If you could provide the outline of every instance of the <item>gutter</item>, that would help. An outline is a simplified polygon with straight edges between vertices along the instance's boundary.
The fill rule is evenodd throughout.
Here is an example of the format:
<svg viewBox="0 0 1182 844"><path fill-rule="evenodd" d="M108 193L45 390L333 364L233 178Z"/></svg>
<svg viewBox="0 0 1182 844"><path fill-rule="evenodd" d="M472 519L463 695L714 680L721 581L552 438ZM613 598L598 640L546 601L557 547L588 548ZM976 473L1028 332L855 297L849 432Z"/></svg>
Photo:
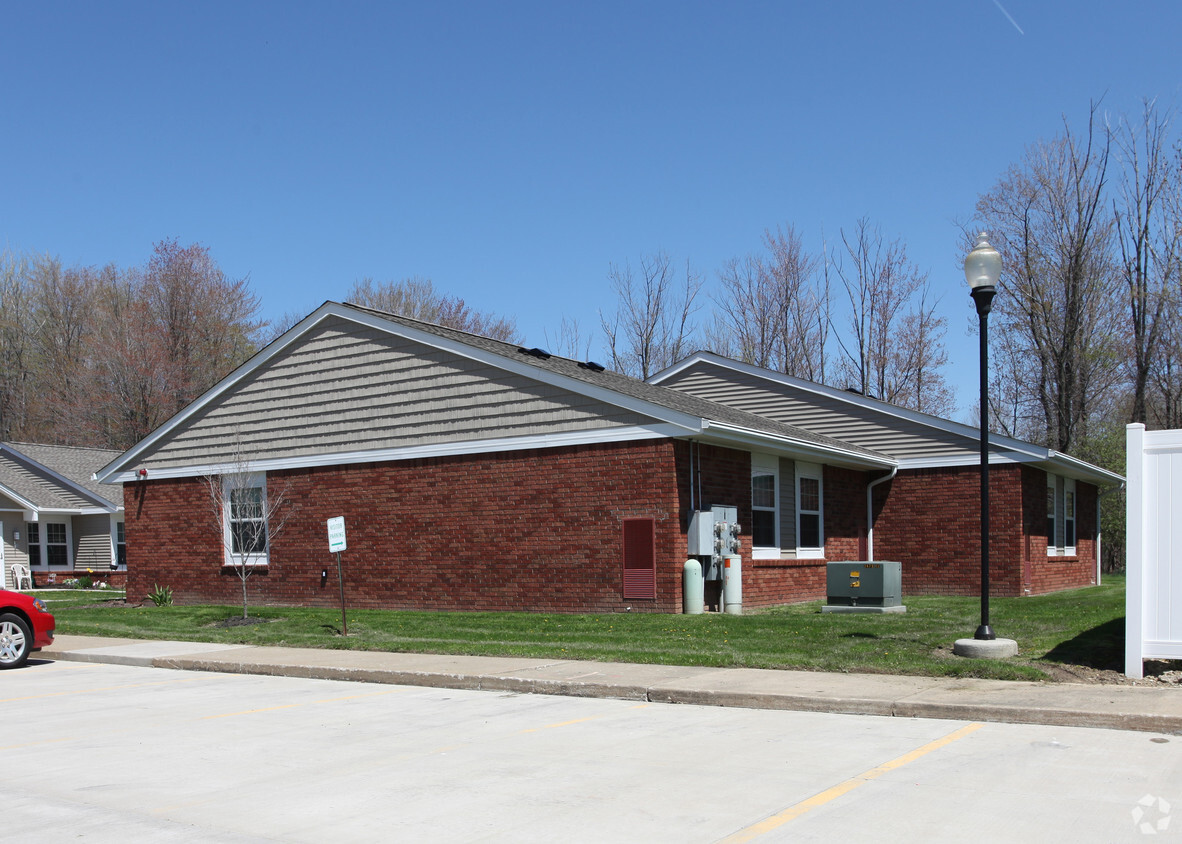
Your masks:
<svg viewBox="0 0 1182 844"><path fill-rule="evenodd" d="M873 489L878 485L893 479L897 474L898 466L893 466L890 470L888 474L870 482L867 486L866 492L867 500L867 562L874 562L873 534Z"/></svg>

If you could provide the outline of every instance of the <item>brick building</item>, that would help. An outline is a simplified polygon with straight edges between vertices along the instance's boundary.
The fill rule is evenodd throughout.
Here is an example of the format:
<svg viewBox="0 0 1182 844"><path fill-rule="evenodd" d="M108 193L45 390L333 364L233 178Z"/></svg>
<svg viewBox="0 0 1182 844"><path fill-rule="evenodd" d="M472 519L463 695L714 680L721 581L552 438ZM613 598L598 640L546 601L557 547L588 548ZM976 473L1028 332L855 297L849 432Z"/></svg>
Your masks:
<svg viewBox="0 0 1182 844"><path fill-rule="evenodd" d="M155 584L170 586L179 602L235 602L240 587L235 565L254 565L249 587L253 602L329 606L336 601L335 562L328 550L326 520L344 516L348 547L342 556L349 605L398 608L561 611L681 611L682 570L693 513L719 505L737 509L745 604L759 606L822 597L827 560L900 559L906 590L976 594L977 532L961 528L979 517L975 471L943 453L927 467L892 452L890 444L783 418L791 384L712 356L698 356L646 383L580 362L372 310L330 302L322 306L139 444L99 471L100 481L124 484L130 601L142 599ZM998 594L1038 592L1095 582L1095 519L1079 509L1094 505L1097 484L1118 483L1118 476L1036 447L1005 441L996 445L995 521ZM907 435L972 449L973 438L949 422L909 420ZM252 503L281 502L273 518L283 531L251 540ZM225 485L240 482L219 518L210 505L209 484ZM898 409L851 400L851 407L897 419ZM735 382L726 395L702 396L703 373L711 383ZM1048 517L1048 504L1071 509L1071 517ZM757 408L745 406L761 389L767 394Z"/></svg>

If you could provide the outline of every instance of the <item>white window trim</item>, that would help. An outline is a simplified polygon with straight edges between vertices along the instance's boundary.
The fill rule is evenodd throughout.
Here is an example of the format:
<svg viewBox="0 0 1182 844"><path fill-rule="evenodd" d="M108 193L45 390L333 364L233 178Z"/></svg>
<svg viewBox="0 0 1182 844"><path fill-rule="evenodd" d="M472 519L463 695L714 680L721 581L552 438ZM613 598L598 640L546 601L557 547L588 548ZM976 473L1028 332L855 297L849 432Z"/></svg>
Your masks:
<svg viewBox="0 0 1182 844"><path fill-rule="evenodd" d="M1059 525L1059 511L1057 484L1057 475L1047 472L1047 488L1050 493L1054 511L1053 516L1055 524L1051 535L1047 535L1047 556L1059 556L1059 550L1057 544L1057 536ZM1052 517L1052 512L1046 512L1047 525Z"/></svg>
<svg viewBox="0 0 1182 844"><path fill-rule="evenodd" d="M122 518L115 514L111 514L110 519L110 552L111 556L110 567L111 571L126 571L126 565L122 566L118 566L118 526L123 523L126 528Z"/></svg>
<svg viewBox="0 0 1182 844"><path fill-rule="evenodd" d="M781 559L780 534L781 481L779 475L779 459L773 455L752 452L751 457L751 476L752 480L758 475L770 475L774 478L775 496L774 504L771 510L773 517L773 524L775 535L775 546L754 546L754 528L752 528L753 545L752 554L752 559ZM752 496L752 512L756 509L754 503L754 496ZM766 508L758 508L762 511L766 512Z"/></svg>
<svg viewBox="0 0 1182 844"><path fill-rule="evenodd" d="M1055 533L1063 532L1065 539L1067 534L1066 528L1068 520L1066 513L1066 500L1069 492L1073 497L1075 514L1071 517L1072 531L1075 535L1076 544L1063 546L1057 545L1057 536L1047 537L1047 556L1076 556L1078 551L1078 498L1075 479L1047 473L1047 488L1054 491L1055 513ZM1063 483L1060 495L1059 482Z"/></svg>
<svg viewBox="0 0 1182 844"><path fill-rule="evenodd" d="M240 565L253 566L268 566L270 545L269 527L266 523L267 501L266 474L261 471L244 476L223 476L223 566L236 568ZM234 554L233 548L230 513L232 488L246 489L251 488L260 488L262 492L262 503L265 537L265 551L258 554Z"/></svg>
<svg viewBox="0 0 1182 844"><path fill-rule="evenodd" d="M1078 500L1075 480L1071 478L1064 478L1063 517L1065 539L1067 525L1070 520L1071 532L1076 542L1075 544L1067 545L1063 548L1063 555L1068 556L1076 556L1078 539ZM1067 497L1070 493L1073 501L1073 515L1068 519L1067 512Z"/></svg>
<svg viewBox="0 0 1182 844"><path fill-rule="evenodd" d="M796 466L795 480L796 502L796 533L798 545L795 556L799 559L820 559L825 557L824 548L825 541L824 522L824 493L823 466L819 464L807 463L797 461ZM818 504L819 508L816 512L818 516L818 537L821 544L817 547L809 547L799 546L799 542L802 535L801 520L802 515L800 482L802 478L812 478L818 481Z"/></svg>
<svg viewBox="0 0 1182 844"><path fill-rule="evenodd" d="M72 573L74 569L73 538L72 531L72 517L57 517L52 514L43 513L41 518L36 521L38 529L38 546L40 550L40 564L33 565L28 550L30 546L27 540L28 522L23 528L26 532L26 557L30 570L49 573ZM49 566L48 561L47 525L52 524L65 524L66 537L65 541L67 561L66 566Z"/></svg>

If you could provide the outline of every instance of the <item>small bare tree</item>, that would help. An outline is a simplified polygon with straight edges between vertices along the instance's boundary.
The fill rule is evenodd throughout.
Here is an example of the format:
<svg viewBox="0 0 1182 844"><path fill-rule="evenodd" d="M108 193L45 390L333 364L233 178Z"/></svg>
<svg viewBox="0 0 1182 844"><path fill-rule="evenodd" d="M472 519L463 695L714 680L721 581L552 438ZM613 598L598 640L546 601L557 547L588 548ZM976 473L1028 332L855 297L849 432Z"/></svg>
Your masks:
<svg viewBox="0 0 1182 844"><path fill-rule="evenodd" d="M290 501L290 483L268 489L266 473L254 471L244 452L240 437L236 435L234 442L234 458L227 470L219 475L209 475L203 479L208 492L211 514L222 541L225 561L232 566L240 580L242 593L243 618L248 618L248 601L247 582L253 572L270 553L274 541L282 532L295 511Z"/></svg>
<svg viewBox="0 0 1182 844"><path fill-rule="evenodd" d="M608 278L617 297L616 312L610 316L600 314L612 368L619 372L643 379L679 360L691 351L695 329L691 320L698 307L696 300L703 284L703 278L686 263L684 279L680 283L670 257L664 251L641 257L639 279L630 264L610 266Z"/></svg>

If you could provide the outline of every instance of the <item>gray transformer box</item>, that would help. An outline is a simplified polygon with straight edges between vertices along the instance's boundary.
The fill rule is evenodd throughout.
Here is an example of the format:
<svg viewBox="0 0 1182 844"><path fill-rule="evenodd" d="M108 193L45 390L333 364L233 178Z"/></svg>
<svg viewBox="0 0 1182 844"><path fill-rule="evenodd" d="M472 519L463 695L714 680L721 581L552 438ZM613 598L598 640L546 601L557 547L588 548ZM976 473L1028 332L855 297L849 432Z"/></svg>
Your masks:
<svg viewBox="0 0 1182 844"><path fill-rule="evenodd" d="M827 605L821 608L823 612L902 613L906 609L901 602L901 563L893 561L872 562L860 561L844 561L827 563Z"/></svg>

